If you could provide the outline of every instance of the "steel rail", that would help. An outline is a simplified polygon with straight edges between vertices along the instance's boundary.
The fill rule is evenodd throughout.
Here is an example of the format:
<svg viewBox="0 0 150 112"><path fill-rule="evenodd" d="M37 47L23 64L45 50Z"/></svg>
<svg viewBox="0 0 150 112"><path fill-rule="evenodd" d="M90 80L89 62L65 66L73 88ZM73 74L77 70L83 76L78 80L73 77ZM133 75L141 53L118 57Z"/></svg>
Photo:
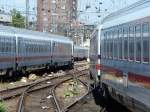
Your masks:
<svg viewBox="0 0 150 112"><path fill-rule="evenodd" d="M61 107L58 100L57 99L55 95L55 89L64 82L69 81L67 80L65 81L63 81L57 84L53 87L51 93L52 91L52 95L56 106L58 112L65 112L69 107L73 105L77 102L79 101L77 100L81 100L85 95L88 95L86 94L90 92L85 93L85 94L75 101L66 107L62 109L61 108ZM80 77L87 74L83 72L82 74L76 77L72 77L70 80L76 78L78 80L87 87L88 91L89 91L89 86L79 79L77 77Z"/></svg>
<svg viewBox="0 0 150 112"><path fill-rule="evenodd" d="M39 82L29 86L29 87L26 88L22 94L18 103L18 109L17 109L17 112L24 112L25 107L24 106L26 105L24 104L25 103L25 97L26 97L27 93L32 92L33 90L31 90L34 87L41 83ZM81 71L76 71L77 72L69 73L64 76L61 76L63 79L65 76L68 76L68 75L71 76L72 74L77 74L78 72L81 72ZM51 84L51 85L49 85L49 88L51 86L57 85L57 83L56 84L54 84L53 85ZM66 80L69 80L73 78L66 79L66 80L61 81L62 82L66 81ZM57 79L57 78L60 78L60 76L56 77L52 79ZM87 69L84 70L82 71L87 71ZM40 89L43 89L43 88L40 88ZM60 83L59 81L58 83ZM45 86L48 87L48 86ZM67 77L66 77L67 78ZM44 87L45 88L45 87Z"/></svg>
<svg viewBox="0 0 150 112"><path fill-rule="evenodd" d="M90 86L88 89L88 92L86 93L75 101L69 105L64 108L61 112L68 112L66 111L70 110L70 108L74 107L78 102L82 100L87 96L90 94L91 94L91 93L95 88L90 89Z"/></svg>
<svg viewBox="0 0 150 112"><path fill-rule="evenodd" d="M9 89L1 90L0 91L0 99L2 100L6 100L11 98L14 97L20 96L25 89L31 85L36 84L34 83L42 82L40 83L47 81L55 79L59 77L63 77L75 72L74 70L70 70L72 71L67 71L69 72L64 75L60 76L55 76L50 78L46 78L35 82L31 82L31 83L20 86L14 87ZM79 70L76 70L77 73Z"/></svg>

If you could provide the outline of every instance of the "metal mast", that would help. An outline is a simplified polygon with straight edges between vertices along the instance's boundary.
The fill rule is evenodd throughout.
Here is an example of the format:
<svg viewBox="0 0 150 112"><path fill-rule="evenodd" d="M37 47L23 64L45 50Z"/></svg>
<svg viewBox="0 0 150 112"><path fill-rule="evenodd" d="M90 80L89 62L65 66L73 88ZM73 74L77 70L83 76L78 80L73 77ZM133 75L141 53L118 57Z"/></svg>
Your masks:
<svg viewBox="0 0 150 112"><path fill-rule="evenodd" d="M29 26L29 0L26 0L26 17L25 26L27 30Z"/></svg>

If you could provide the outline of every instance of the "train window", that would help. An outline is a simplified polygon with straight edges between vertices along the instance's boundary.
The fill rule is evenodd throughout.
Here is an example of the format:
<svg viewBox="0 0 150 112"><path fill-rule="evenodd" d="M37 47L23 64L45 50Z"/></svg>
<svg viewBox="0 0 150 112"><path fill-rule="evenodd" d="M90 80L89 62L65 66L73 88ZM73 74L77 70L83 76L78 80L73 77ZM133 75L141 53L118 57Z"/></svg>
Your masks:
<svg viewBox="0 0 150 112"><path fill-rule="evenodd" d="M118 50L117 46L117 42L114 42L114 57L116 60L117 57L118 51L117 48ZM117 41L116 39L115 41Z"/></svg>
<svg viewBox="0 0 150 112"><path fill-rule="evenodd" d="M118 48L119 52L118 50L119 54L119 59L122 59L122 47L123 49L122 44L123 46L122 37L122 28L120 26L119 31L119 37L118 42L119 40L118 44L119 50Z"/></svg>
<svg viewBox="0 0 150 112"><path fill-rule="evenodd" d="M132 26L130 27L129 28L129 37L134 37L134 27Z"/></svg>
<svg viewBox="0 0 150 112"><path fill-rule="evenodd" d="M114 33L113 30L110 34L110 38L111 36L110 41L110 58L113 58L113 43Z"/></svg>
<svg viewBox="0 0 150 112"><path fill-rule="evenodd" d="M4 52L10 53L11 51L11 43L9 42L4 43L6 44L5 48L6 46L6 51Z"/></svg>
<svg viewBox="0 0 150 112"><path fill-rule="evenodd" d="M144 33L148 33L149 31L149 23L144 23L142 26L142 32Z"/></svg>
<svg viewBox="0 0 150 112"><path fill-rule="evenodd" d="M145 62L149 62L149 41L147 40L143 40L143 61Z"/></svg>
<svg viewBox="0 0 150 112"><path fill-rule="evenodd" d="M150 53L149 49L150 51L149 44L149 38L148 34L149 30L149 23L144 23L142 26L142 34L143 32L142 36L143 34L142 42L143 48L142 46L143 58L144 63L145 62L149 62L149 51Z"/></svg>
<svg viewBox="0 0 150 112"><path fill-rule="evenodd" d="M141 41L137 41L136 44L136 61L141 61Z"/></svg>
<svg viewBox="0 0 150 112"><path fill-rule="evenodd" d="M106 59L107 57L107 32L105 31L104 43L104 47L105 55L104 53Z"/></svg>
<svg viewBox="0 0 150 112"><path fill-rule="evenodd" d="M109 31L108 35L107 39L108 38L107 42L108 40L108 58L112 57L111 56L111 40L110 42L111 38L110 37L111 33Z"/></svg>
<svg viewBox="0 0 150 112"><path fill-rule="evenodd" d="M107 59L108 57L108 53L109 49L108 46L109 48L108 43L108 32L106 32L105 43L105 48L106 50L105 55Z"/></svg>
<svg viewBox="0 0 150 112"><path fill-rule="evenodd" d="M118 30L115 30L114 33L113 46L113 56L116 60L117 58L118 51L117 46L117 42Z"/></svg>
<svg viewBox="0 0 150 112"><path fill-rule="evenodd" d="M21 53L21 38L19 36L18 41L18 53Z"/></svg>
<svg viewBox="0 0 150 112"><path fill-rule="evenodd" d="M134 40L130 40L129 47L129 58L130 60L134 60Z"/></svg>
<svg viewBox="0 0 150 112"><path fill-rule="evenodd" d="M113 42L111 40L110 45L110 58L114 57L113 56Z"/></svg>
<svg viewBox="0 0 150 112"><path fill-rule="evenodd" d="M136 45L135 43L136 47L136 61L141 61L141 42L142 44L141 39L141 25L139 24L135 26L135 32L136 40L135 38Z"/></svg>
<svg viewBox="0 0 150 112"><path fill-rule="evenodd" d="M119 40L119 59L122 59L122 40Z"/></svg>
<svg viewBox="0 0 150 112"><path fill-rule="evenodd" d="M124 40L124 59L128 59L128 41L126 40Z"/></svg>
<svg viewBox="0 0 150 112"><path fill-rule="evenodd" d="M119 38L123 37L122 36L122 29L120 27L118 34L119 32Z"/></svg>
<svg viewBox="0 0 150 112"><path fill-rule="evenodd" d="M107 52L107 48L106 39L104 39L104 56L106 59Z"/></svg>
<svg viewBox="0 0 150 112"><path fill-rule="evenodd" d="M123 44L124 48L123 46L124 52L124 59L128 59L128 35L127 37L128 33L128 28L126 26L123 30L123 38L124 36L123 40Z"/></svg>
<svg viewBox="0 0 150 112"><path fill-rule="evenodd" d="M128 32L128 28L126 26L123 30L123 33L124 37L127 37Z"/></svg>
<svg viewBox="0 0 150 112"><path fill-rule="evenodd" d="M139 24L135 26L135 31L136 37L140 37L141 29L141 24L140 26Z"/></svg>
<svg viewBox="0 0 150 112"><path fill-rule="evenodd" d="M2 53L4 52L4 44L3 41L0 42L0 51ZM2 40L2 39L1 39Z"/></svg>
<svg viewBox="0 0 150 112"><path fill-rule="evenodd" d="M131 26L129 28L129 60L134 60L134 52L135 54L134 45L134 28L135 27Z"/></svg>

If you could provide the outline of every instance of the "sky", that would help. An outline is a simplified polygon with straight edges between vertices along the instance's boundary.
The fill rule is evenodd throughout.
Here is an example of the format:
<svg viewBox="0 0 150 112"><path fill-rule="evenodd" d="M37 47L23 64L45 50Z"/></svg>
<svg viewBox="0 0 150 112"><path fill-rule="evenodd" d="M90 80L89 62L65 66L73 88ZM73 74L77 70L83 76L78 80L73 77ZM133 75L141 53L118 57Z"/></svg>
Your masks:
<svg viewBox="0 0 150 112"><path fill-rule="evenodd" d="M96 24L100 23L100 21L107 15L113 12L125 7L138 1L140 0L80 0L80 2L78 4L79 9L78 10L79 13L78 14L80 18L80 20L86 22L84 23L93 24L93 23ZM99 10L99 6L101 11L99 12L101 13L94 13L96 12L97 12L96 8L98 8ZM89 5L92 7L86 10L86 8L84 8L88 5ZM99 4L101 1L102 3L100 6ZM80 11L82 11L85 13L80 13ZM107 9L107 11L104 10ZM93 12L93 13L89 13L92 12Z"/></svg>
<svg viewBox="0 0 150 112"><path fill-rule="evenodd" d="M137 0L79 0L78 3L78 17L82 23L89 24L96 24L100 22L101 20L102 19L107 15L112 12L115 11L119 10L119 9L129 5L133 3L139 1ZM13 8L15 8L20 11L23 12L25 11L25 0L0 0L0 9L4 8L6 12L12 9ZM36 0L29 0L30 2L30 11L32 11L32 14L36 14L36 10L33 10L33 7L37 7L36 4ZM86 6L90 6L91 8L86 9ZM30 16L30 18L34 18L35 15L31 15L33 16ZM99 8L100 6L100 13L98 12ZM101 2L102 2L102 4L98 4ZM107 9L107 11L103 11L106 9ZM97 12L99 13L96 13Z"/></svg>

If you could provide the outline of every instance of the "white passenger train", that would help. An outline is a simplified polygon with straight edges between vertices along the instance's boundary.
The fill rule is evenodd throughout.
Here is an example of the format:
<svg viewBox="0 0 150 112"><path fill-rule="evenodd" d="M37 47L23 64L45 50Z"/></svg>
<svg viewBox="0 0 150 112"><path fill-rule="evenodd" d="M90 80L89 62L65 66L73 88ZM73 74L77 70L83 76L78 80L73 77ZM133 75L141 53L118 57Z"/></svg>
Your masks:
<svg viewBox="0 0 150 112"><path fill-rule="evenodd" d="M44 68L44 67L49 68L55 68L59 66L63 66L67 65L71 67L73 66L73 41L66 37L44 33L22 29L13 28L13 27L0 26L0 75L4 75L6 74L11 76L14 71L21 71L23 72L35 69Z"/></svg>
<svg viewBox="0 0 150 112"><path fill-rule="evenodd" d="M75 44L74 49L74 59L75 61L84 60L88 58L88 54L89 50L88 48L80 46L76 46Z"/></svg>
<svg viewBox="0 0 150 112"><path fill-rule="evenodd" d="M105 95L108 94L121 103L126 106L130 109L135 112L150 112L150 0L142 0L130 6L111 14L104 19L101 25L92 35L91 42L90 57L91 65L90 72L95 81L100 81L100 84L104 91Z"/></svg>

